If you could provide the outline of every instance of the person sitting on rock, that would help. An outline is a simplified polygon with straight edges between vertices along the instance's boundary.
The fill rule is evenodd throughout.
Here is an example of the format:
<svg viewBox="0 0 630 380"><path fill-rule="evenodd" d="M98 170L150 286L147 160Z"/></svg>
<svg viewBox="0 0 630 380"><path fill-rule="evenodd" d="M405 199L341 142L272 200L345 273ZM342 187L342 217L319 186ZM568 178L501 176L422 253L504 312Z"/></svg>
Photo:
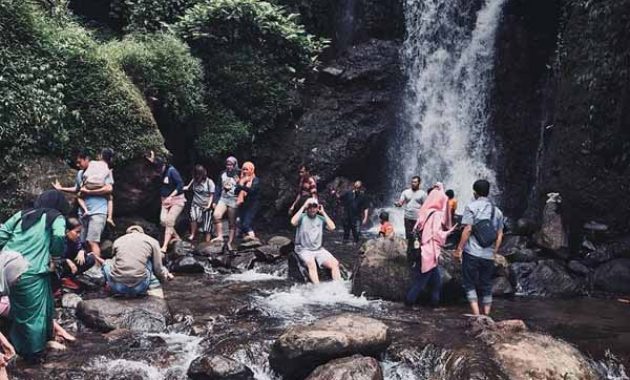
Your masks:
<svg viewBox="0 0 630 380"><path fill-rule="evenodd" d="M299 172L298 193L295 200L292 204L289 209L289 215L293 217L295 210L301 208L301 207L307 199L313 198L317 198L317 184L315 178L310 174L310 170L308 166L304 164L299 166Z"/></svg>
<svg viewBox="0 0 630 380"><path fill-rule="evenodd" d="M145 234L143 228L137 225L132 225L126 230L126 234L115 240L112 247L114 256L111 262L104 263L102 270L112 295L139 296L147 293L153 274L162 282L173 279L173 275L162 265L163 255L157 240Z"/></svg>
<svg viewBox="0 0 630 380"><path fill-rule="evenodd" d="M61 281L61 285L66 288L75 290L80 287L74 280L75 276L81 274L93 267L96 261L93 254L89 250L89 246L80 240L81 229L82 227L80 221L75 218L68 218L66 224L66 247L63 256L55 261L55 266L57 277L56 281Z"/></svg>
<svg viewBox="0 0 630 380"><path fill-rule="evenodd" d="M379 231L379 237L390 238L392 238L395 234L393 226L389 221L389 213L385 211L382 211L379 215L380 224Z"/></svg>
<svg viewBox="0 0 630 380"><path fill-rule="evenodd" d="M330 269L333 280L341 280L339 263L330 252L325 249L322 244L324 225L330 232L336 228L335 224L315 198L311 198L305 202L296 214L291 218L291 224L297 228L295 238L295 251L302 262L307 266L309 279L314 285L319 283L317 267Z"/></svg>
<svg viewBox="0 0 630 380"><path fill-rule="evenodd" d="M494 257L498 252L503 236L504 221L502 211L488 199L490 184L487 180L477 180L473 185L473 189L475 200L466 206L461 222L465 226L455 254L462 262L462 272L463 286L473 314L478 316L480 312L477 290L480 289L482 313L489 316L491 310L494 267Z"/></svg>
<svg viewBox="0 0 630 380"><path fill-rule="evenodd" d="M450 215L448 208L448 198L444 192L442 184L438 183L429 194L420 209L417 223L414 227L414 231L419 235L420 245L420 261L412 264L412 273L413 283L406 296L406 304L411 305L415 303L418 297L428 283L431 287L431 303L434 307L439 303L441 290L441 274L438 265L438 260L447 237L456 227L451 227Z"/></svg>

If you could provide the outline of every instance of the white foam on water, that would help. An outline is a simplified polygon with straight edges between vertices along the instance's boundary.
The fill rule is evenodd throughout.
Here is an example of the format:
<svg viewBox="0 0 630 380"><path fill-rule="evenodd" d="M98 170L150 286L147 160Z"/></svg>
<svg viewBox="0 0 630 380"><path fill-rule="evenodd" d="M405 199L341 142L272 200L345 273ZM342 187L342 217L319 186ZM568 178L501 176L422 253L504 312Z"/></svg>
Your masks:
<svg viewBox="0 0 630 380"><path fill-rule="evenodd" d="M254 299L260 309L268 315L273 317L292 320L299 319L314 320L318 310L334 307L337 309L350 308L376 311L381 309L382 300L369 300L363 296L356 297L350 293L351 281L332 281L321 283L317 285L310 284L303 284L295 285L287 290L275 290L268 295L262 296L255 296Z"/></svg>
<svg viewBox="0 0 630 380"><path fill-rule="evenodd" d="M240 273L228 275L225 279L226 281L245 282L267 281L274 280L285 280L287 276L281 276L277 274L273 273L263 273L255 268L250 270Z"/></svg>
<svg viewBox="0 0 630 380"><path fill-rule="evenodd" d="M232 358L248 367L254 374L254 378L257 380L279 380L281 379L271 368L268 360L270 347L273 343L273 341L267 341L263 343L258 343L258 342L250 344L247 348L237 350L232 356Z"/></svg>
<svg viewBox="0 0 630 380"><path fill-rule="evenodd" d="M386 380L420 380L420 377L417 376L413 368L409 365L403 362L398 362L387 360L380 362L383 373L383 378Z"/></svg>
<svg viewBox="0 0 630 380"><path fill-rule="evenodd" d="M605 353L605 359L598 361L592 361L591 364L595 370L603 379L610 380L629 380L630 378L626 372L625 366L621 362L609 349Z"/></svg>

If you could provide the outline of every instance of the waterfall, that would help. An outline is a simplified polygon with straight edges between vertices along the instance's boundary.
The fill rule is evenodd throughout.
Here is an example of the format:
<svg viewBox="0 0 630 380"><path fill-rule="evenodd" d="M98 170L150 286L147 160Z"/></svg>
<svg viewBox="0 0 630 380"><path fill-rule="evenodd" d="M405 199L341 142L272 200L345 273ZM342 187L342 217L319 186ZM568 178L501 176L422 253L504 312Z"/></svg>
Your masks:
<svg viewBox="0 0 630 380"><path fill-rule="evenodd" d="M488 134L488 99L492 78L496 32L505 0L483 0L479 11L475 13L475 1L437 0L405 0L405 17L407 36L402 49L402 59L407 80L402 122L389 154L391 162L396 164L395 176L390 182L393 187L390 194L395 199L413 175L421 175L424 189L437 181L444 182L446 187L454 189L462 207L472 196L472 183L479 178L488 179L493 185L494 195L498 193L494 172L489 163L495 149L492 138Z"/></svg>

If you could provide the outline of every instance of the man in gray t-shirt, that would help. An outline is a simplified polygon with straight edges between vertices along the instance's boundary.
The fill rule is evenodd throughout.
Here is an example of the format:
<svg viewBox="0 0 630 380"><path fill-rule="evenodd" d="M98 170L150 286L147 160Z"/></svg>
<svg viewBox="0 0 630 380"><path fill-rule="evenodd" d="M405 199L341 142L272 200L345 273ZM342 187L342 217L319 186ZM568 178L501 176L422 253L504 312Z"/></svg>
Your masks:
<svg viewBox="0 0 630 380"><path fill-rule="evenodd" d="M482 314L489 315L491 309L494 266L494 256L498 251L502 241L504 224L502 211L488 199L490 184L485 180L477 180L473 186L475 200L466 206L462 219L462 224L464 228L455 256L462 259L462 273L463 285L473 313L477 316L480 312L477 289L481 292ZM497 235L493 246L483 247L473 234L473 226L482 220L491 220Z"/></svg>
<svg viewBox="0 0 630 380"><path fill-rule="evenodd" d="M338 261L334 258L332 254L322 246L324 226L331 231L335 230L335 224L315 198L311 198L304 203L297 213L294 214L291 220L291 224L297 228L295 238L295 251L299 258L308 267L308 275L311 282L315 284L319 284L319 279L317 271L317 266L330 269L333 280L339 280L341 279Z"/></svg>
<svg viewBox="0 0 630 380"><path fill-rule="evenodd" d="M421 180L419 176L414 176L411 181L411 187L403 191L399 199L395 204L396 207L404 207L404 218L405 234L408 241L408 245L407 254L409 255L412 247L413 239L412 231L417 222L419 211L427 196L425 191L420 189L421 184Z"/></svg>

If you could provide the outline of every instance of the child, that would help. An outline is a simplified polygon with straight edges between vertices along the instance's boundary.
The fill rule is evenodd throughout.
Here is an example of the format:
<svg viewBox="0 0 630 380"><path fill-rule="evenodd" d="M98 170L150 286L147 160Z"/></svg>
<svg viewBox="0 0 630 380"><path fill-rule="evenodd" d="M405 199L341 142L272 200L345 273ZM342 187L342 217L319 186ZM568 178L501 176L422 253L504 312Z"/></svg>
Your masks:
<svg viewBox="0 0 630 380"><path fill-rule="evenodd" d="M457 207L458 203L456 197L455 199L455 195L454 190L450 189L445 192L445 193L448 198L448 209L450 213L451 219L453 221L455 221L455 216L457 209Z"/></svg>
<svg viewBox="0 0 630 380"><path fill-rule="evenodd" d="M111 165L114 153L112 149L108 148L104 148L101 152L99 161L94 160L90 162L87 168L83 173L83 180L82 187L92 190L93 189L97 189L104 186L107 176L113 176ZM112 227L116 226L113 220L113 197L110 193L108 197L107 212L107 221ZM78 205L83 209L83 217L89 216L85 200L80 191L77 194Z"/></svg>
<svg viewBox="0 0 630 380"><path fill-rule="evenodd" d="M382 211L379 215L380 222L379 237L383 237L390 238L394 236L394 229L392 225L389 221L389 216L388 212L384 211Z"/></svg>

